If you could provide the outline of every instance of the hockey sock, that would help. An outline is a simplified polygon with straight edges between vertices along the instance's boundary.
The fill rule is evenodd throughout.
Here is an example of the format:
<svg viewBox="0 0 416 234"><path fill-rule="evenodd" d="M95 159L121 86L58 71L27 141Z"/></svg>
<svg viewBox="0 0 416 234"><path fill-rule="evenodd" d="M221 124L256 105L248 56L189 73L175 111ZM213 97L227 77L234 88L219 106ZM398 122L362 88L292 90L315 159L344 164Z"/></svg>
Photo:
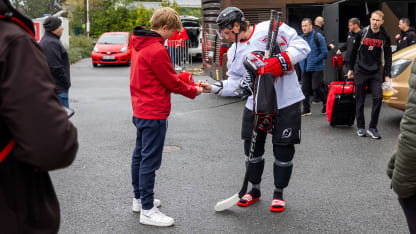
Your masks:
<svg viewBox="0 0 416 234"><path fill-rule="evenodd" d="M257 190L260 191L260 183L256 184L252 184L252 188Z"/></svg>
<svg viewBox="0 0 416 234"><path fill-rule="evenodd" d="M273 198L276 199L283 200L283 189L281 188L275 188Z"/></svg>

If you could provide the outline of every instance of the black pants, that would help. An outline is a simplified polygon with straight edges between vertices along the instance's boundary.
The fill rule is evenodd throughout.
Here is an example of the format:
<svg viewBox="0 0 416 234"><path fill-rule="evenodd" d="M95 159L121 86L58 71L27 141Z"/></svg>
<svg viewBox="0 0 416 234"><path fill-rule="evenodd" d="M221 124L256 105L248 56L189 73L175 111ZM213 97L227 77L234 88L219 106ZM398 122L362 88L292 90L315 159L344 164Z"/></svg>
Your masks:
<svg viewBox="0 0 416 234"><path fill-rule="evenodd" d="M324 104L326 103L326 99L324 94L321 88L321 82L323 71L313 71L311 72L306 72L302 73L302 90L305 97L303 101L303 111L309 112L310 110L310 106L309 99L312 94L315 93L319 100Z"/></svg>
<svg viewBox="0 0 416 234"><path fill-rule="evenodd" d="M368 128L377 128L377 125L382 103L382 83L383 81L381 73L369 74L363 74L355 71L354 78L356 89L356 110L357 128L365 128L364 107L366 95L366 85L371 90L372 98L372 103L371 120Z"/></svg>
<svg viewBox="0 0 416 234"><path fill-rule="evenodd" d="M405 214L409 228L410 234L416 234L416 194L406 199L399 198L399 202Z"/></svg>
<svg viewBox="0 0 416 234"><path fill-rule="evenodd" d="M301 136L301 126L300 101L287 107L279 109L279 115L273 117L272 137L274 160L273 168L274 182L276 188L280 188L282 189L288 186L292 172L293 165L292 161L295 153L295 149L294 144L299 144ZM254 113L246 108L244 109L241 136L244 141L244 151L247 158L250 152L251 140L253 129ZM266 138L268 133L259 129L254 148L254 158L261 157L264 155ZM256 165L257 170L253 170L249 178L250 182L256 181L256 183L260 183L263 169Z"/></svg>

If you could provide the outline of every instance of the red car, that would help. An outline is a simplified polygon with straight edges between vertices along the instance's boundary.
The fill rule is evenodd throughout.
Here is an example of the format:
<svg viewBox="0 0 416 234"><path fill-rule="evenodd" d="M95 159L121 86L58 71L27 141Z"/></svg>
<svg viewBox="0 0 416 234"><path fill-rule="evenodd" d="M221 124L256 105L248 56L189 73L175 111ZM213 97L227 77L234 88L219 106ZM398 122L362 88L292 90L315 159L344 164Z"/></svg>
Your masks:
<svg viewBox="0 0 416 234"><path fill-rule="evenodd" d="M121 64L130 65L131 51L131 46L130 33L126 32L106 32L101 35L96 43L91 55L93 67L97 67L98 64Z"/></svg>

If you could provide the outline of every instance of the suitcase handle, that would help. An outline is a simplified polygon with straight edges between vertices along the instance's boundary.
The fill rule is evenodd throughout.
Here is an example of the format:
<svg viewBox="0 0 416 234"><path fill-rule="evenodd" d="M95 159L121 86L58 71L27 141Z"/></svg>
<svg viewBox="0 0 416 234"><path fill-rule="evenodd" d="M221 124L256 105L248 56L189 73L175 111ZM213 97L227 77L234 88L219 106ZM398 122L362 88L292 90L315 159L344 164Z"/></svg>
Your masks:
<svg viewBox="0 0 416 234"><path fill-rule="evenodd" d="M340 94L344 94L344 90L347 79L348 81L348 76L344 76L346 77L344 80L342 91L342 93ZM355 82L351 82L353 83L353 85L351 93L353 93L354 92Z"/></svg>

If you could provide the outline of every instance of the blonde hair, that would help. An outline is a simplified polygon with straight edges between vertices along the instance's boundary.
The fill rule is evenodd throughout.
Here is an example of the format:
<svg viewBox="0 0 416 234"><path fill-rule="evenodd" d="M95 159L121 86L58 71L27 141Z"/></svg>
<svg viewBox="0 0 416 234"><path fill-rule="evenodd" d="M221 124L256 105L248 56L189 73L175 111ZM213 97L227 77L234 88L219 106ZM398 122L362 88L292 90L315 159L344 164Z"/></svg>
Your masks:
<svg viewBox="0 0 416 234"><path fill-rule="evenodd" d="M180 31L182 30L182 25L180 17L178 13L173 9L169 7L164 7L156 10L152 16L150 20L150 24L152 29L157 30L166 25L168 29L174 29Z"/></svg>
<svg viewBox="0 0 416 234"><path fill-rule="evenodd" d="M375 14L379 15L384 21L384 13L380 10L375 10L377 11L373 11L371 15Z"/></svg>

